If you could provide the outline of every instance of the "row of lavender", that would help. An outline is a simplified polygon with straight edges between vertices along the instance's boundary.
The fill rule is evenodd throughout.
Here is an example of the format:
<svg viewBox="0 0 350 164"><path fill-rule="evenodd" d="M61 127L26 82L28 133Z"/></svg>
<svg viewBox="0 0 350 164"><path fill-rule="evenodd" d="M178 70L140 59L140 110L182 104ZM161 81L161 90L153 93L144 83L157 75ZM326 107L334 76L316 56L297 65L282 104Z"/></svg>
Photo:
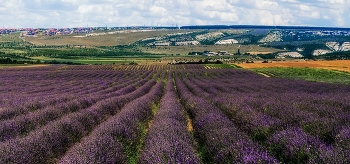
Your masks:
<svg viewBox="0 0 350 164"><path fill-rule="evenodd" d="M186 80L186 73L182 72L177 72L177 75L175 79L179 94L181 98L181 101L189 112L193 120L193 124L195 131L195 136L199 143L203 154L203 161L206 163L253 163L259 162L264 163L277 163L278 161L265 150L260 146L252 141L249 136L239 130L234 124L221 110L211 103L198 95L193 94L191 91L197 88L197 86L190 86L185 84L182 80Z"/></svg>
<svg viewBox="0 0 350 164"><path fill-rule="evenodd" d="M176 93L171 71L168 71L168 78L160 77L160 79L164 79L165 83L164 95L162 94L163 86L163 82L158 82L151 92L127 104L121 111L121 112L100 125L88 136L82 139L82 141L71 148L61 159L59 163L200 163L200 159L194 145L194 140L187 128L187 113L179 102L179 99ZM158 108L156 104L160 104Z"/></svg>
<svg viewBox="0 0 350 164"><path fill-rule="evenodd" d="M30 112L35 112L45 108L49 108L56 105L62 106L62 103L69 103L78 99L83 99L96 100L106 98L115 95L115 91L127 86L131 89L130 85L134 83L135 87L146 81L140 81L140 79L145 78L147 79L151 77L149 73L139 74L135 74L129 77L125 76L131 73L127 73L123 72L116 74L121 76L117 78L104 78L100 79L88 78L81 77L78 79L80 72L67 72L66 76L62 75L58 76L50 77L45 80L37 80L35 76L30 77L28 75L35 75L41 73L28 71L12 72L12 76L28 76L25 80L18 80L13 77L8 85L3 84L0 88L4 90L0 94L1 95L0 106L2 110L0 112L0 120L13 119L14 117L29 113ZM10 77L11 74L2 74L2 77ZM39 90L36 95L33 91L37 89ZM96 73L89 73L93 75L99 75L95 72ZM22 87L21 83L26 84ZM128 91L126 87L124 92ZM71 105L74 106L75 102ZM139 84L135 84L137 81ZM118 94L124 94L123 92Z"/></svg>
<svg viewBox="0 0 350 164"><path fill-rule="evenodd" d="M27 134L31 131L50 122L60 118L70 113L78 112L98 103L103 103L105 99L109 99L123 95L131 92L136 90L136 87L143 85L148 81L146 80L140 80L126 87L124 85L116 87L112 87L109 89L116 90L115 92L104 93L105 91L100 92L96 92L88 97L78 97L69 101L64 102L56 104L51 104L45 108L29 111L11 110L14 112L11 114L21 114L10 119L9 120L8 114L6 120L0 122L2 125L0 128L0 141L8 140L20 135L23 136Z"/></svg>
<svg viewBox="0 0 350 164"><path fill-rule="evenodd" d="M9 71L1 72L7 81L11 80L11 75L14 75L12 84L9 82L5 85L1 85L2 90L12 87L17 90L2 93L2 95L12 98L11 95L20 94L19 89L15 87L16 82L20 84L25 83L17 78L23 76L30 83L25 87L44 86L40 90L40 94L33 94L34 99L24 99L26 94L28 97L32 92L25 91L18 97L24 97L21 105L6 106L0 110L0 115L2 119L0 130L1 139L0 146L0 163L41 163L52 162L64 154L73 145L78 142L92 131L95 127L120 111L124 105L135 99L144 95L150 91L156 83L152 78L162 73L161 71L113 72L99 72L86 70L84 71L66 71L60 72L54 71L50 72L26 71L20 71L14 70L13 72ZM60 101L46 100L46 95L50 95L51 91L60 93L60 87L64 93L65 87L72 84L79 86L72 86L71 99L62 98ZM35 99L35 104L41 104L38 108L30 110L25 104L30 104ZM38 76L32 75L46 75L42 73L46 73L57 74L48 78L43 78L37 81ZM48 81L52 85L46 85ZM8 101L16 101L14 98ZM88 83L98 83L95 85ZM45 86L49 86L46 90Z"/></svg>
<svg viewBox="0 0 350 164"><path fill-rule="evenodd" d="M53 103L69 100L77 96L84 97L92 93L109 88L118 84L125 83L126 86L129 80L125 80L128 74L124 72L115 73L111 72L117 77L107 78L94 78L94 76L98 76L99 72L85 73L83 76L81 72L74 71L60 72L52 71L54 72L22 71L8 71L2 72L1 80L3 83L1 84L0 101L0 107L4 110L25 108L33 110L44 107ZM119 77L125 78L123 82ZM42 97L45 97L45 101L43 101ZM135 80L137 79L129 78ZM52 74L54 75L47 75Z"/></svg>
<svg viewBox="0 0 350 164"><path fill-rule="evenodd" d="M83 65L79 66L73 65L45 65L47 66L37 67L0 67L0 71L6 72L7 71L29 71L27 70L34 71L83 71L83 72L87 70L92 71L107 71L111 70L118 71L125 71L154 70L177 70L198 69L203 69L205 68L201 65Z"/></svg>
<svg viewBox="0 0 350 164"><path fill-rule="evenodd" d="M171 70L168 75L168 79L165 90L165 93L160 103L159 109L157 111L155 115L151 126L145 138L145 143L139 158L139 163L200 163L200 160L195 149L194 145L194 141L192 136L188 128L188 124L192 124L187 121L187 113L179 102L179 99L176 93L173 78Z"/></svg>
<svg viewBox="0 0 350 164"><path fill-rule="evenodd" d="M83 138L81 142L75 145L67 151L66 155L62 157L59 163L127 163L137 150L142 134L142 128L144 128L146 122L152 118L152 105L161 99L163 82L158 82L152 89L151 91L143 96L133 100L122 108L119 113L101 124L93 130L89 136Z"/></svg>
<svg viewBox="0 0 350 164"><path fill-rule="evenodd" d="M350 113L349 109L350 105L350 87L347 85L338 85L271 78L262 77L251 72L239 70L220 70L220 72L213 70L192 70L185 73L179 72L185 83L194 95L199 96L219 108L225 115L231 119L235 127L249 136L254 142L258 143L276 157L280 161L288 163L348 163L350 159Z"/></svg>
<svg viewBox="0 0 350 164"><path fill-rule="evenodd" d="M0 111L1 124L0 131L0 163L158 163L328 163L349 163L350 137L350 103L349 86L295 81L264 77L249 71L228 69L207 70L197 65L132 67L130 71L118 66L79 66L37 68L21 70L11 69L4 71L0 70L6 82L0 85L1 94L13 101L10 96L22 93L19 97L24 102L17 105L8 105ZM35 91L19 89L10 84L24 85L28 87L41 86L42 88ZM68 97L57 98L48 96L49 100L45 100L51 89L55 96L67 91ZM39 105L34 109L27 110L32 101ZM33 94L34 99L25 98ZM26 80L34 84L25 84ZM14 87L10 91L5 88Z"/></svg>

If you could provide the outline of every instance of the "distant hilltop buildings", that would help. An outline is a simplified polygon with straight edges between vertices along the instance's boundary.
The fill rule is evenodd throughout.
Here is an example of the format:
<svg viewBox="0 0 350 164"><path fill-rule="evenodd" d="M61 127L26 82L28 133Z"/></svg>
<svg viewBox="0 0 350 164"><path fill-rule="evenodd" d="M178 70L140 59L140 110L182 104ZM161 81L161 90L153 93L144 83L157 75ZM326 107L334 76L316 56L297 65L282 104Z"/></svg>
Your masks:
<svg viewBox="0 0 350 164"><path fill-rule="evenodd" d="M33 32L38 30L39 29L27 28L17 28L19 29L15 28L1 28L0 30L0 34L10 34L20 32L24 32L28 33L32 31L33 31Z"/></svg>
<svg viewBox="0 0 350 164"><path fill-rule="evenodd" d="M27 28L9 29L4 28L0 29L0 34L5 35L3 34L21 33L21 36L34 36L38 34L38 33L42 33L45 35L51 36L56 35L66 35L76 33L86 33L93 32L93 31L98 29L94 28L51 28L47 29L43 28Z"/></svg>
<svg viewBox="0 0 350 164"><path fill-rule="evenodd" d="M3 35L15 33L21 33L22 36L34 36L38 34L38 33L42 33L45 35L51 36L58 35L81 34L86 34L91 33L95 31L106 31L127 30L135 30L164 29L174 29L176 28L174 27L157 27L137 26L133 26L129 27L87 27L67 28L1 28L0 31L0 35ZM177 27L176 27L177 30L179 28Z"/></svg>

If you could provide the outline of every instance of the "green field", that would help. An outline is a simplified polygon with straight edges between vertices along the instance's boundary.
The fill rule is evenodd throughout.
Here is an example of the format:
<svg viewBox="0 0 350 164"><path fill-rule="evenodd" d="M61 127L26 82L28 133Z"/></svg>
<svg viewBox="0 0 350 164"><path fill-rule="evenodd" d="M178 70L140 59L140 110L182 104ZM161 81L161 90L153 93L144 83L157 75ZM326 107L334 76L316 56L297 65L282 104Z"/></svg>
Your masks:
<svg viewBox="0 0 350 164"><path fill-rule="evenodd" d="M302 68L288 67L290 68L282 67L274 67L272 68L258 68L250 69L253 71L258 73L262 73L269 76L274 77L291 79L302 80L313 81L331 83L350 84L350 73L332 70L321 69L315 68Z"/></svg>
<svg viewBox="0 0 350 164"><path fill-rule="evenodd" d="M210 69L214 69L229 68L234 68L232 69L242 68L238 66L233 64L205 64L205 66L204 64L205 68Z"/></svg>

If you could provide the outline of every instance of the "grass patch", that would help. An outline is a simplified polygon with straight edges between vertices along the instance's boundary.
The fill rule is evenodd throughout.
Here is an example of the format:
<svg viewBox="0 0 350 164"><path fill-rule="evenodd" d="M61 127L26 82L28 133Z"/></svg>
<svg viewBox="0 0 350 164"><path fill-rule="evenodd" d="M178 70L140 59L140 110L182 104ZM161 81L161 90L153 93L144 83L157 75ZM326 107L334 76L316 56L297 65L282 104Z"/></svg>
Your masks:
<svg viewBox="0 0 350 164"><path fill-rule="evenodd" d="M239 68L240 68L242 67L232 64L206 64L204 65L206 69L214 69L229 68L236 68L234 69Z"/></svg>
<svg viewBox="0 0 350 164"><path fill-rule="evenodd" d="M25 51L21 50L14 49L8 48L2 48L1 47L0 52L2 52L6 54L22 54L27 53Z"/></svg>
<svg viewBox="0 0 350 164"><path fill-rule="evenodd" d="M292 67L288 68L280 67L275 67L273 68L257 68L251 69L252 71L265 74L269 76L283 78L301 80L330 83L345 84L350 84L350 73L339 71L322 69L314 68L300 68Z"/></svg>

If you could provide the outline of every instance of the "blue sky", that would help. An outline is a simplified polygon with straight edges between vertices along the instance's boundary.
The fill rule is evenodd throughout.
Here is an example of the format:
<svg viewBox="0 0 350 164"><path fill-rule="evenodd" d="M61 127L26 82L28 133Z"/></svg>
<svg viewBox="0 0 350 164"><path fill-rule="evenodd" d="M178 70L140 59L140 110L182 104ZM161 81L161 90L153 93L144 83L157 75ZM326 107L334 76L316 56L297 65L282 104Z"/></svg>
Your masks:
<svg viewBox="0 0 350 164"><path fill-rule="evenodd" d="M106 26L154 26L158 25L162 26L183 25L211 25L215 24L226 25L280 25L313 26L342 27L350 27L350 0L243 0L127 0L129 1L121 0L0 0L0 25L6 28L36 27L56 27L54 28L67 27Z"/></svg>

